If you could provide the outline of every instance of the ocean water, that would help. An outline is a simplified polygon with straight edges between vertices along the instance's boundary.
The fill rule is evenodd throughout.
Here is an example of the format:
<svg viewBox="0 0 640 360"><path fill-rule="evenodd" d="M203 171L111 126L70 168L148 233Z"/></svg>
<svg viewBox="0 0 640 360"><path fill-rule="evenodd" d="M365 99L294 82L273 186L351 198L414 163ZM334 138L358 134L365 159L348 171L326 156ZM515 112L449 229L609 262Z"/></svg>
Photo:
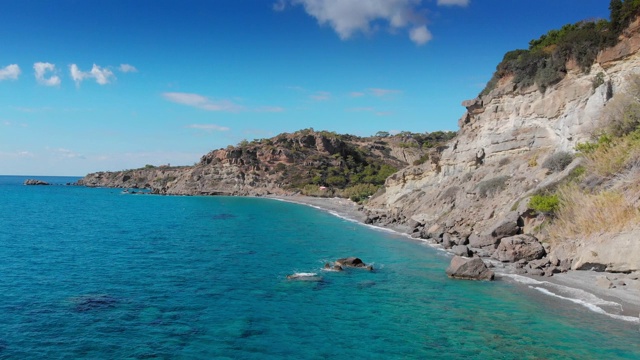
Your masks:
<svg viewBox="0 0 640 360"><path fill-rule="evenodd" d="M116 189L94 189L70 186L22 186L23 177L0 176L0 359L318 359L352 357L367 359L640 359L640 332L637 323L615 320L574 303L545 295L529 287L505 281L487 282L449 280L444 272L450 257L420 242L357 224L305 206L265 199L222 197L178 197L126 194ZM375 272L353 269L343 272L324 272L323 263L347 256L357 256L376 267ZM296 272L317 273L319 281L288 281L286 276ZM73 182L75 178L43 178L58 183Z"/></svg>

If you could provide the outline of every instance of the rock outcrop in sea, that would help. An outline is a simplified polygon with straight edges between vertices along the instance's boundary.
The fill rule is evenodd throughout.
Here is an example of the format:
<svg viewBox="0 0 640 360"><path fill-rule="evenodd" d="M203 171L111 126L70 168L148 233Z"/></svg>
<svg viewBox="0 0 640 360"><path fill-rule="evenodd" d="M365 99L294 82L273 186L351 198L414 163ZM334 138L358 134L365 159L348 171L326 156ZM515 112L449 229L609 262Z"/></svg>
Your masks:
<svg viewBox="0 0 640 360"><path fill-rule="evenodd" d="M51 184L42 180L34 179L27 179L26 181L25 179L24 185L30 185L28 186L39 185L49 185Z"/></svg>

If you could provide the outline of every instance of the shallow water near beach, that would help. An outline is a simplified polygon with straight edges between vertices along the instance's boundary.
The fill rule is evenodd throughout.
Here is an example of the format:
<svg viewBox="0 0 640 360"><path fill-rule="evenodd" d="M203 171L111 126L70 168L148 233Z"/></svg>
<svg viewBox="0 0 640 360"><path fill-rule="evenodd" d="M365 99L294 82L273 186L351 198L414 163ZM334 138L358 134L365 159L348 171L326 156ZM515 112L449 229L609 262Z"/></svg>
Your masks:
<svg viewBox="0 0 640 360"><path fill-rule="evenodd" d="M640 332L637 323L615 320L569 301L554 299L526 286L505 282L478 282L449 280L444 272L450 257L423 243L341 219L311 207L265 199L221 197L172 197L121 193L120 189L93 189L69 186L22 186L23 177L0 177L0 359L87 358L315 359L356 356L368 359L493 359L640 359ZM357 256L374 265L374 272L357 269L340 272L324 272L323 263L347 256ZM317 273L312 281L286 280L292 273ZM58 178L53 182L65 183L76 179Z"/></svg>

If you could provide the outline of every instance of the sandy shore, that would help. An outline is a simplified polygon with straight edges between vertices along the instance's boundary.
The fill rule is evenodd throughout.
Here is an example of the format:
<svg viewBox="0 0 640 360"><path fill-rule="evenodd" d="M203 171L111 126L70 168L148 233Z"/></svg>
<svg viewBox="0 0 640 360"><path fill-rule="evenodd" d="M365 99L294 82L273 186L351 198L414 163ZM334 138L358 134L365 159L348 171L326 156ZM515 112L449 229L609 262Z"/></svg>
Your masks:
<svg viewBox="0 0 640 360"><path fill-rule="evenodd" d="M590 271L571 271L566 273L556 274L552 277L540 277L521 275L514 275L511 268L498 264L497 272L499 279L515 281L525 284L548 295L556 298L560 301L571 301L586 307L596 312L604 313L619 320L640 322L640 280L635 279L639 274L631 275L606 273ZM333 213L338 216L364 223L366 216L360 209L359 205L347 199L337 198L321 198L296 195L292 196L270 196L269 198L311 206ZM408 229L401 226L396 226L389 229L402 233L406 233ZM613 287L609 288L602 284L608 282L602 278L606 276Z"/></svg>

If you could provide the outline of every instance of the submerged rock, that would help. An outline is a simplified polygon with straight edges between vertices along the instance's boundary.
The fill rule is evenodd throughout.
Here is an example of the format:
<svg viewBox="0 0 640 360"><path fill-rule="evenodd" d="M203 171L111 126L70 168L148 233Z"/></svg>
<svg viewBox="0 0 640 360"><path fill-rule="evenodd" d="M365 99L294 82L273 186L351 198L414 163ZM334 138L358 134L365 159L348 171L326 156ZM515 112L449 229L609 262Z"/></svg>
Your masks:
<svg viewBox="0 0 640 360"><path fill-rule="evenodd" d="M114 297L109 295L87 295L74 299L75 306L74 310L77 312L83 312L103 309L115 307L119 300Z"/></svg>
<svg viewBox="0 0 640 360"><path fill-rule="evenodd" d="M447 275L453 278L475 280L493 280L495 275L493 271L489 270L482 260L479 257L469 258L458 256L454 256L449 266L446 270Z"/></svg>
<svg viewBox="0 0 640 360"><path fill-rule="evenodd" d="M288 275L287 274L287 279L289 280L308 281L313 282L317 282L322 281L323 278L316 273L296 273Z"/></svg>

